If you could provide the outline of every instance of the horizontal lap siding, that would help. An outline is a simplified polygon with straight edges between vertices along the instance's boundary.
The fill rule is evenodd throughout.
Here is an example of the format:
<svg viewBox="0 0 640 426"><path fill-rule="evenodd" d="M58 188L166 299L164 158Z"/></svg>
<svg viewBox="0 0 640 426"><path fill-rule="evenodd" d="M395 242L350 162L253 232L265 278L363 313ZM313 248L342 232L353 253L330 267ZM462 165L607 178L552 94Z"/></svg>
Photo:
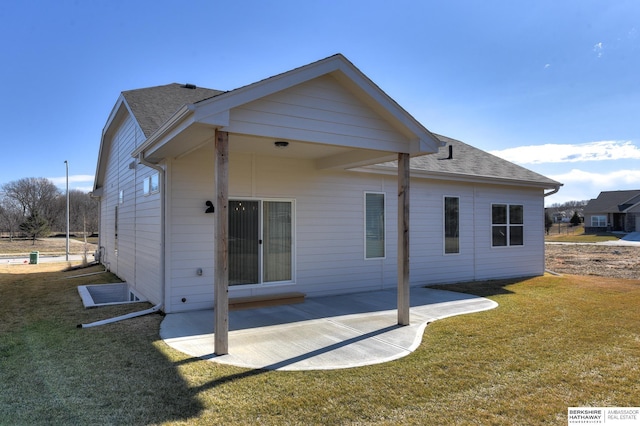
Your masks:
<svg viewBox="0 0 640 426"><path fill-rule="evenodd" d="M161 259L162 244L161 227L161 197L160 193L151 194L147 196L143 195L143 185L144 179L156 173L156 170L138 164L138 176L136 182L136 193L137 197L136 214L136 289L146 295L154 303L162 303L162 282Z"/></svg>
<svg viewBox="0 0 640 426"><path fill-rule="evenodd" d="M542 190L479 187L476 193L476 228L480 231L476 240L477 269L476 276L477 280L532 275L540 275L544 273L544 212ZM491 247L491 231L486 224L491 224L491 205L496 203L522 204L524 208L524 245L511 247Z"/></svg>
<svg viewBox="0 0 640 426"><path fill-rule="evenodd" d="M260 100L254 101L232 110L229 132L263 135L316 142L331 143L372 148L381 147L382 143L397 142L399 148L407 140L377 114L352 95L343 89L336 80L329 76L325 76L283 91Z"/></svg>
<svg viewBox="0 0 640 426"><path fill-rule="evenodd" d="M168 271L168 311L176 311L211 308L213 304L214 221L217 215L205 213L207 201L215 202L213 163L214 153L212 149L204 148L178 160L172 160L169 166L170 186L170 195L167 216L168 224L167 253ZM198 275L198 269L202 269L202 275Z"/></svg>
<svg viewBox="0 0 640 426"><path fill-rule="evenodd" d="M295 219L294 284L266 284L248 287L230 287L230 296L242 296L285 291L301 291L310 296L396 287L397 191L396 177L350 172L316 170L311 162L233 153L230 159L230 198L277 199L294 199ZM458 282L479 279L541 274L544 269L543 249L542 194L536 190L515 190L503 187L426 180L413 177L411 189L411 285ZM213 197L213 149L205 148L172 163L171 272L171 306L175 311L213 307L213 222L215 215L204 214L204 201ZM525 205L525 246L502 249L491 248L491 203L517 203ZM386 259L364 260L364 195L365 191L386 193ZM443 244L443 205L445 196L460 197L460 254L445 255ZM195 270L203 268L203 276L197 276Z"/></svg>
<svg viewBox="0 0 640 426"><path fill-rule="evenodd" d="M473 202L473 188L468 185L413 179L411 190L411 215L410 222L411 230L410 239L411 273L410 278L413 285L466 281L474 279L473 256L474 215ZM444 196L459 198L459 216L460 254L444 254Z"/></svg>
<svg viewBox="0 0 640 426"><path fill-rule="evenodd" d="M135 145L135 123L130 117L126 117L119 125L111 140L104 182L104 191L101 201L102 207L101 234L101 243L104 247L104 261L108 263L111 270L124 280L130 281L134 280L132 263L134 242L134 211L132 207L134 203L134 195L132 189L134 177L132 172L128 168L127 162L130 158L129 154ZM116 206L118 210L118 239L115 238L116 226ZM125 203L119 204L119 195L121 189L124 193Z"/></svg>
<svg viewBox="0 0 640 426"><path fill-rule="evenodd" d="M135 160L129 155L142 140L142 136L134 120L127 116L119 125L111 140L104 183L104 194L101 200L102 211L100 237L105 250L105 259L112 271L152 302L157 303L161 302L160 247L160 194L143 197L142 192L142 180L156 171L138 164L133 168L129 166ZM118 211L118 224L117 257L115 251L116 247L115 232L115 209L117 205ZM119 195L122 190L123 202L119 203Z"/></svg>

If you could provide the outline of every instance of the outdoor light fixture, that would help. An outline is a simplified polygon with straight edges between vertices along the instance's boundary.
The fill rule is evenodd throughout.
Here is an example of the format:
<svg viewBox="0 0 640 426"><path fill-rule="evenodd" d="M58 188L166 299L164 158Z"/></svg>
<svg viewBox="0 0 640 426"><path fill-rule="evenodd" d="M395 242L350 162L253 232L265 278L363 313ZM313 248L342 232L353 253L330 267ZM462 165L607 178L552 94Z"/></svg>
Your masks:
<svg viewBox="0 0 640 426"><path fill-rule="evenodd" d="M205 202L205 204L207 207L205 213L214 213L214 207L212 202L208 200L208 201Z"/></svg>
<svg viewBox="0 0 640 426"><path fill-rule="evenodd" d="M277 141L275 142L274 143L275 147L279 149L283 149L289 146L289 142L285 141Z"/></svg>

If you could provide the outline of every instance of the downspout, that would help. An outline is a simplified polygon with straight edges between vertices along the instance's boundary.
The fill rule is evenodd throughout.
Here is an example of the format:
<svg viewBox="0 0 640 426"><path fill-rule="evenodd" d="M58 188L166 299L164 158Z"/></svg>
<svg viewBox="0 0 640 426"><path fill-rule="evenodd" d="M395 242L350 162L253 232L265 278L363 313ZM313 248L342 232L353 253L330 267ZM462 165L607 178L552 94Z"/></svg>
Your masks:
<svg viewBox="0 0 640 426"><path fill-rule="evenodd" d="M156 305L148 309L131 313L86 324L78 324L76 328L88 328L108 324L157 312L162 310L165 297L165 238L164 234L165 222L165 202L164 198L165 192L165 172L163 168L155 164L150 163L145 160L141 152L138 156L139 163L156 170L159 174L160 183L161 205L160 213L161 217L161 254L160 258L161 296L161 301Z"/></svg>
<svg viewBox="0 0 640 426"><path fill-rule="evenodd" d="M151 308L141 311L134 312L115 317L97 321L91 323L85 324L78 324L76 328L88 328L107 324L117 322L123 320L141 316L153 313L160 311L162 307L162 303L156 305Z"/></svg>

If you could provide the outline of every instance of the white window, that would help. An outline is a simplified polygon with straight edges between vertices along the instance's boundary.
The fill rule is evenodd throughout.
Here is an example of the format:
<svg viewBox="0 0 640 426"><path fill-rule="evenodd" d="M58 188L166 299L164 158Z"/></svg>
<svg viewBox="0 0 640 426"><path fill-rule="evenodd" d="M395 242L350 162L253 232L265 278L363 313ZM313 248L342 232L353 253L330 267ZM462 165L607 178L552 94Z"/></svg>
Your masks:
<svg viewBox="0 0 640 426"><path fill-rule="evenodd" d="M444 250L445 254L455 254L460 252L459 243L459 197L444 197Z"/></svg>
<svg viewBox="0 0 640 426"><path fill-rule="evenodd" d="M119 193L119 204L123 204L124 200L124 194L123 190L120 190Z"/></svg>
<svg viewBox="0 0 640 426"><path fill-rule="evenodd" d="M365 193L365 259L385 258L385 193Z"/></svg>
<svg viewBox="0 0 640 426"><path fill-rule="evenodd" d="M492 204L492 247L511 246L522 246L523 242L524 228L523 223L523 206L514 204Z"/></svg>
<svg viewBox="0 0 640 426"><path fill-rule="evenodd" d="M150 186L149 191L150 193L154 193L159 192L159 175L158 173L154 173L150 178Z"/></svg>
<svg viewBox="0 0 640 426"><path fill-rule="evenodd" d="M148 177L143 180L143 195L147 195L159 192L159 173L155 173Z"/></svg>
<svg viewBox="0 0 640 426"><path fill-rule="evenodd" d="M591 216L591 226L594 227L606 227L607 225L607 216L605 215L598 215L594 216Z"/></svg>

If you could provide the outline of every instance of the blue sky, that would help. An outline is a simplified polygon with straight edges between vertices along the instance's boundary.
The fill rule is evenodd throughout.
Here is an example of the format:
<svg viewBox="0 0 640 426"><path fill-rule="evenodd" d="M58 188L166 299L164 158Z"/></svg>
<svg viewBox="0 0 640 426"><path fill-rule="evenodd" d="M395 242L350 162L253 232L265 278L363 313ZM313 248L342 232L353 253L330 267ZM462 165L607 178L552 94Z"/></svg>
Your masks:
<svg viewBox="0 0 640 426"><path fill-rule="evenodd" d="M0 184L26 177L45 177L64 187L65 160L69 160L70 188L91 190L102 128L121 91L176 82L223 90L230 90L337 53L343 54L431 131L453 137L537 171L566 184L559 193L546 199L548 203L595 198L601 190L640 189L640 2L635 0L435 1L362 1L334 0L307 2L293 1L126 1L8 0L0 3L0 82Z"/></svg>

